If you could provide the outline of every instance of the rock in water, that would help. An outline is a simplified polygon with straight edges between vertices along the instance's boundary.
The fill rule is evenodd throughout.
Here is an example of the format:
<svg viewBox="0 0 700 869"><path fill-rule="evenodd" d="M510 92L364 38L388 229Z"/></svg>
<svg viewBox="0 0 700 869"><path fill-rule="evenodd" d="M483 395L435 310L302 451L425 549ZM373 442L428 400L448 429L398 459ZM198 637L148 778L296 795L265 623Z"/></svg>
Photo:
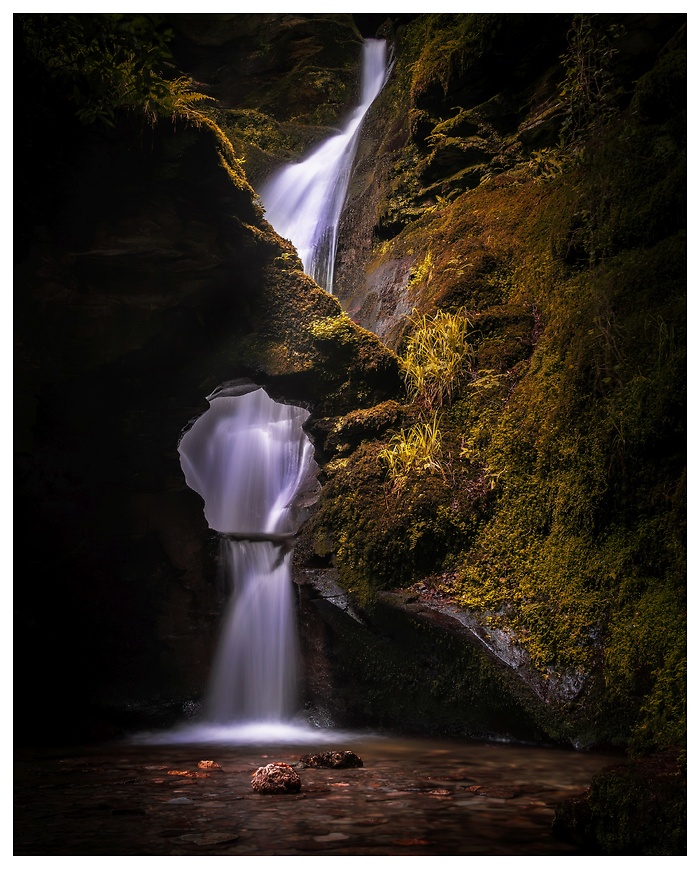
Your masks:
<svg viewBox="0 0 700 869"><path fill-rule="evenodd" d="M358 755L351 751L330 751L312 755L304 755L299 759L299 763L305 767L320 768L356 768L363 767L363 761Z"/></svg>
<svg viewBox="0 0 700 869"><path fill-rule="evenodd" d="M301 779L295 771L289 764L282 762L275 762L262 767L258 768L252 777L251 784L254 790L262 794L295 793L301 791Z"/></svg>

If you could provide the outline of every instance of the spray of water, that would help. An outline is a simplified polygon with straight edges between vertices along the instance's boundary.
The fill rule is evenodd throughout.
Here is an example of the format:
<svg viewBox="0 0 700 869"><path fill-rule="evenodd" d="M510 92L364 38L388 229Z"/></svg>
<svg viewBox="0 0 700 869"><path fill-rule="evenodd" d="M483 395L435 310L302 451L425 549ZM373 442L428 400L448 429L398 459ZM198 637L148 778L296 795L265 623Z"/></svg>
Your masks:
<svg viewBox="0 0 700 869"><path fill-rule="evenodd" d="M386 41L369 39L365 41L363 49L361 101L341 131L324 142L302 161L282 168L262 187L260 194L268 220L278 233L295 245L306 272L323 288L332 293L334 264L337 244L338 225L345 199L362 123L369 108L381 89L387 77Z"/></svg>

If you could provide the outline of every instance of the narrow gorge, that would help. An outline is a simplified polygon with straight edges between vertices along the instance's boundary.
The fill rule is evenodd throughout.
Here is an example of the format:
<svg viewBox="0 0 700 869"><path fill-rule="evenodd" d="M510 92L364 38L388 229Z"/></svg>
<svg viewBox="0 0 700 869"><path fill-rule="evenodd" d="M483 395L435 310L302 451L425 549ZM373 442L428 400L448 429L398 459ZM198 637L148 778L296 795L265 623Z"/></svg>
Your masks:
<svg viewBox="0 0 700 869"><path fill-rule="evenodd" d="M686 697L686 16L682 14L15 14L15 127L24 158L15 165L15 516L24 546L15 573L15 730L20 786L17 854L190 854L196 840L210 854L685 854ZM289 761L291 745L364 748L365 768L331 784L311 778L301 819L277 802L281 843L266 851L250 815L233 779L258 757ZM64 810L41 804L35 784L43 779L50 802L83 757L113 821L81 839ZM234 777L195 781L168 801L148 789L174 786L188 747L214 755ZM223 819L226 799L240 800L236 830L205 834L204 819L165 820L180 798ZM136 784L125 804L108 793L109 771L123 766ZM481 798L489 800L483 836L470 839L468 817ZM142 814L126 839L117 830L125 805ZM41 811L60 818L31 844ZM359 785L370 774L387 813ZM415 836L400 832L402 811L414 814ZM331 812L330 788L347 801Z"/></svg>

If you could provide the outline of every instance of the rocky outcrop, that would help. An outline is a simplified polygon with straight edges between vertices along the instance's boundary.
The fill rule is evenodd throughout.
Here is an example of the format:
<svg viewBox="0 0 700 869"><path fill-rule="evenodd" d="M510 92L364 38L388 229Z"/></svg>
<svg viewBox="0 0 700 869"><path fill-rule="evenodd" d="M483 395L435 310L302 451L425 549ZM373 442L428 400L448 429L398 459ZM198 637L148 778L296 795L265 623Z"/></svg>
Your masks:
<svg viewBox="0 0 700 869"><path fill-rule="evenodd" d="M360 768L364 766L362 759L354 752L347 750L342 751L329 751L316 754L308 754L300 757L298 764L301 768L324 768L335 769Z"/></svg>
<svg viewBox="0 0 700 869"><path fill-rule="evenodd" d="M687 785L684 760L672 753L641 759L609 767L596 774L588 790L559 804L556 808L552 829L555 836L585 848L591 853L606 855L665 856L685 856L687 852L687 811L685 793Z"/></svg>
<svg viewBox="0 0 700 869"><path fill-rule="evenodd" d="M335 571L321 568L299 572L295 578L300 590L300 617L307 705L312 717L322 714L322 723L339 726L378 727L431 736L462 736L479 739L510 739L562 744L576 741L576 729L565 713L565 703L539 697L535 689L536 673L530 673L533 684L504 665L474 633L449 616L405 603L400 595L382 594L372 605L357 607L338 585Z"/></svg>
<svg viewBox="0 0 700 869"><path fill-rule="evenodd" d="M580 744L607 743L652 747L679 745L685 737L685 564L683 530L685 505L685 274L678 264L685 261L685 88L685 18L677 15L485 15L418 15L391 34L396 58L391 78L370 113L350 189L336 271L336 292L350 314L400 354L421 316L439 312L462 313L468 320L469 348L459 384L434 418L414 395L399 409L393 429L344 448L326 466L327 478L318 512L304 532L318 558L333 556L341 585L370 609L388 593L420 583L450 595L456 620L513 674L520 674L545 705L564 707ZM426 464L392 480L386 450L401 450L409 464L409 434L427 423L439 429L439 442ZM577 71L600 82L596 98L582 98ZM423 601L407 608L422 606L421 619L438 618ZM651 351L652 331L663 348L660 356Z"/></svg>

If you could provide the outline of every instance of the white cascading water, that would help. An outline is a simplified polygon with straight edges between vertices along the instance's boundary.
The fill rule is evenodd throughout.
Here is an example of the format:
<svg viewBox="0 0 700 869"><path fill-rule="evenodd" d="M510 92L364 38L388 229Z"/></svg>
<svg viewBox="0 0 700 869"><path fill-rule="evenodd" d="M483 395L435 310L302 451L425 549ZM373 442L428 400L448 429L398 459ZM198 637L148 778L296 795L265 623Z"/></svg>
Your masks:
<svg viewBox="0 0 700 869"><path fill-rule="evenodd" d="M210 396L210 407L181 438L179 450L187 484L203 497L208 525L222 534L223 557L232 590L210 680L204 720L165 733L143 734L137 739L146 742L266 742L284 739L314 743L339 737L293 720L297 695L298 643L291 576L292 538L304 518L299 497L318 486L312 446L301 427L310 414L302 408L275 403L260 387L243 394ZM363 119L387 78L386 41L366 39L363 50L361 102L342 131L315 149L303 162L282 168L260 192L267 218L278 233L294 243L307 273L331 293L338 228Z"/></svg>
<svg viewBox="0 0 700 869"><path fill-rule="evenodd" d="M208 526L224 535L233 534L237 539L221 538L224 561L233 585L212 673L206 707L206 720L219 724L245 721L266 724L290 720L295 712L298 656L295 611L291 578L291 541L303 515L299 501L315 487L317 467L313 458L313 448L302 427L310 413L302 408L276 403L260 388L242 395L211 397L210 407L181 438L179 450L187 484L204 498Z"/></svg>
<svg viewBox="0 0 700 869"><path fill-rule="evenodd" d="M280 236L290 240L296 248L305 270L321 287L332 293L338 226L346 195L362 122L372 103L381 90L387 76L387 53L385 40L367 39L363 45L361 101L341 132L325 141L301 162L285 166L261 187L260 196L265 208L266 218Z"/></svg>

